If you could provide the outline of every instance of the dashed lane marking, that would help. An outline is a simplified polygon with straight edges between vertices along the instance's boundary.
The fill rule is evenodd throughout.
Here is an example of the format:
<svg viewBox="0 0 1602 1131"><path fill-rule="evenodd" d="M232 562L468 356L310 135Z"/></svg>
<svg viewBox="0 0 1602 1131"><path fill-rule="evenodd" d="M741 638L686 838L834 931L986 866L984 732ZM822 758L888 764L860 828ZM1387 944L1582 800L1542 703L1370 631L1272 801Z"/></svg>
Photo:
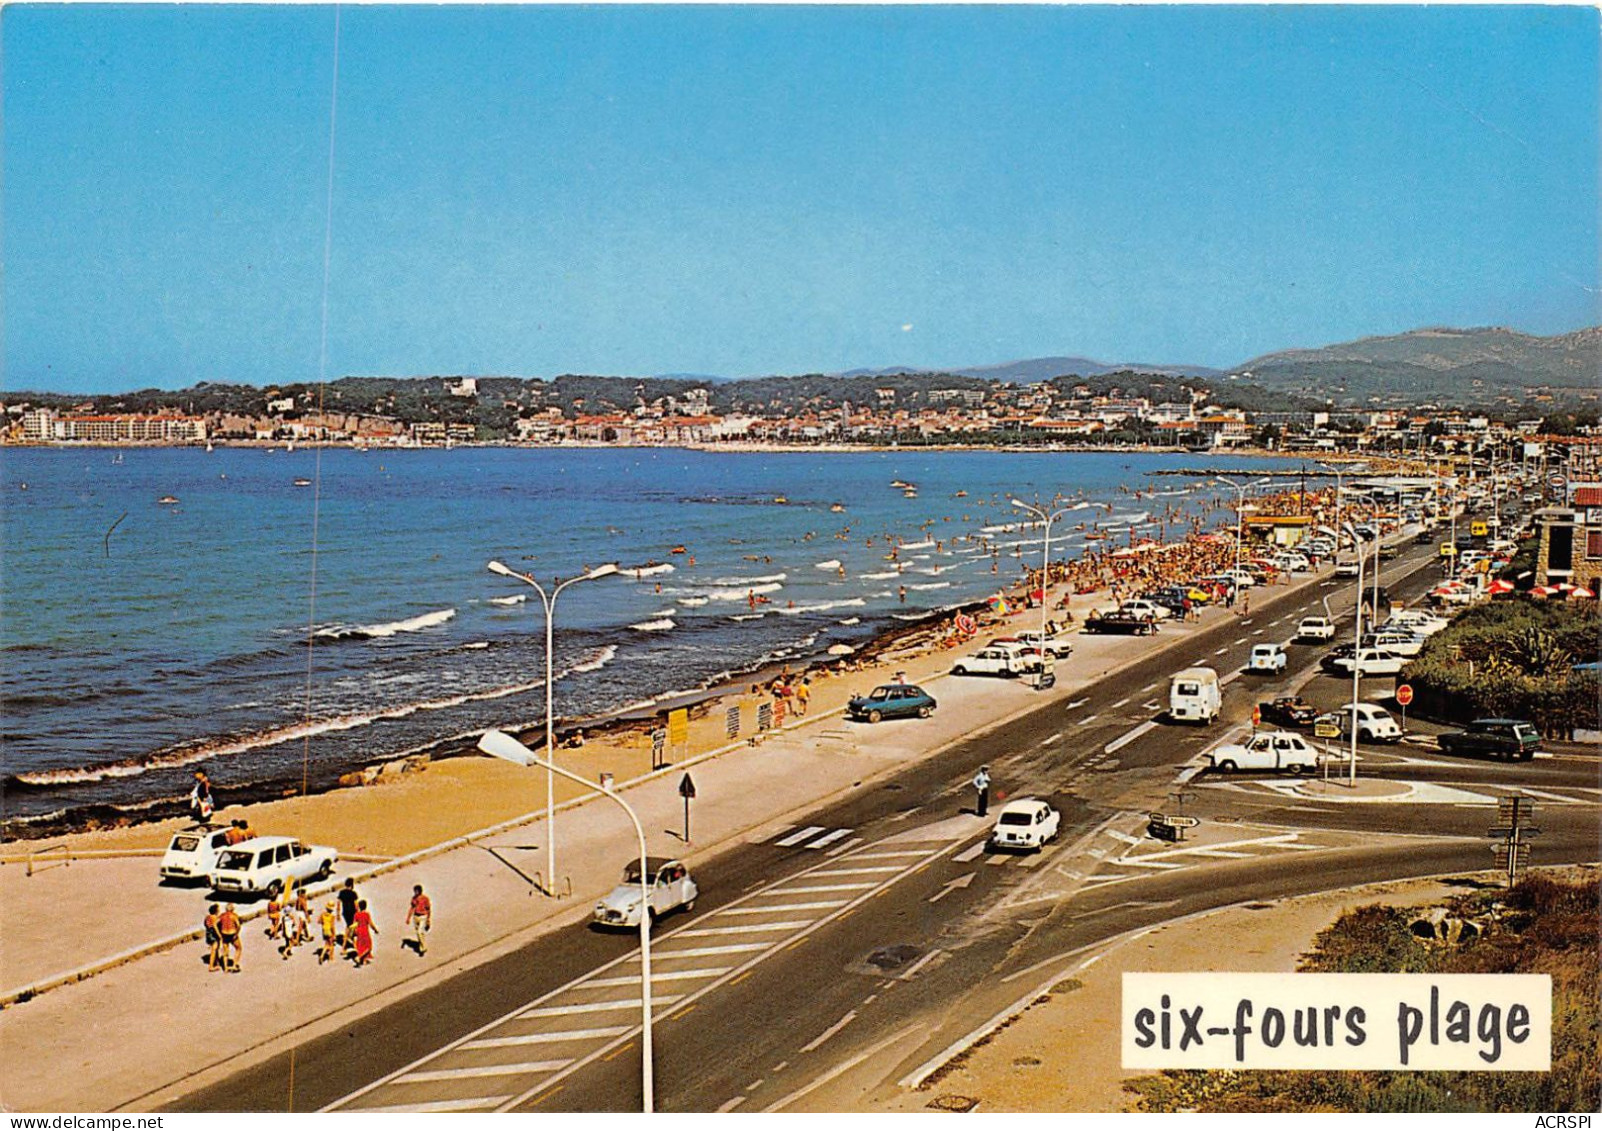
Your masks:
<svg viewBox="0 0 1602 1131"><path fill-rule="evenodd" d="M559 1043L571 1041L584 1041L617 1036L630 1031L630 1026L613 1026L607 1027L580 1029L475 1039L466 1042L459 1047L466 1049L517 1047L530 1044ZM636 983L640 980L636 977L630 980Z"/></svg>
<svg viewBox="0 0 1602 1131"><path fill-rule="evenodd" d="M364 1113L442 1113L473 1110L495 1107L511 1098L509 1094L500 1096L474 1097L411 1104L393 1105L358 1109Z"/></svg>
<svg viewBox="0 0 1602 1131"><path fill-rule="evenodd" d="M1037 745L1040 747L1046 747L1060 740L1063 736L1062 732L1057 732L1042 740Z"/></svg>
<svg viewBox="0 0 1602 1131"><path fill-rule="evenodd" d="M825 855L829 857L834 857L848 851L854 847L863 843L865 838L859 837L855 837L847 841L828 850Z"/></svg>
<svg viewBox="0 0 1602 1131"><path fill-rule="evenodd" d="M1121 708L1131 700L1127 697L1111 704L1110 709L1115 710Z"/></svg>
<svg viewBox="0 0 1602 1131"><path fill-rule="evenodd" d="M739 1095L727 1100L715 1110L719 1113L726 1113L733 1110L745 1102L747 1097L743 1095Z"/></svg>
<svg viewBox="0 0 1602 1131"><path fill-rule="evenodd" d="M802 1047L801 1051L805 1053L814 1051L832 1037L838 1033L857 1016L856 1011L850 1011L836 1023L821 1034L811 1042Z"/></svg>
<svg viewBox="0 0 1602 1131"><path fill-rule="evenodd" d="M813 841L805 846L810 850L819 850L849 835L853 830L848 829L837 829Z"/></svg>
<svg viewBox="0 0 1602 1131"><path fill-rule="evenodd" d="M1112 754L1154 729L1159 724L1154 720L1150 720L1139 725L1118 738L1107 744L1103 751L1107 754Z"/></svg>
<svg viewBox="0 0 1602 1131"><path fill-rule="evenodd" d="M429 1070L408 1073L396 1078L398 1083L424 1083L463 1079L551 1072L559 1071L572 1063L572 1058L565 1059L502 1064L482 1066L469 1066L451 1069Z"/></svg>
<svg viewBox="0 0 1602 1131"><path fill-rule="evenodd" d="M951 858L956 863L968 863L977 857L985 850L986 840L981 840Z"/></svg>
<svg viewBox="0 0 1602 1131"><path fill-rule="evenodd" d="M730 909L725 913L733 915L751 915L770 914L778 912L825 909L841 906L849 900L843 899L838 900L785 904L747 908Z"/></svg>
<svg viewBox="0 0 1602 1131"><path fill-rule="evenodd" d="M1093 714L1077 721L1079 726L1085 726L1089 724L1100 716Z"/></svg>
<svg viewBox="0 0 1602 1131"><path fill-rule="evenodd" d="M782 930L795 930L809 925L810 920L788 921L759 924L749 924L719 927L694 928L677 932L676 937L688 938L695 937L710 937L739 934L769 933Z"/></svg>
<svg viewBox="0 0 1602 1131"><path fill-rule="evenodd" d="M547 1007L537 1007L517 1014L518 1019L532 1019L546 1017L556 1017L595 1013L611 1012L627 1009L639 1010L644 1005L641 998L632 998L599 1002ZM683 995L665 995L659 996L653 994L653 1008L674 1003Z"/></svg>
<svg viewBox="0 0 1602 1131"><path fill-rule="evenodd" d="M792 847L825 830L822 826L810 826L772 843L779 847Z"/></svg>

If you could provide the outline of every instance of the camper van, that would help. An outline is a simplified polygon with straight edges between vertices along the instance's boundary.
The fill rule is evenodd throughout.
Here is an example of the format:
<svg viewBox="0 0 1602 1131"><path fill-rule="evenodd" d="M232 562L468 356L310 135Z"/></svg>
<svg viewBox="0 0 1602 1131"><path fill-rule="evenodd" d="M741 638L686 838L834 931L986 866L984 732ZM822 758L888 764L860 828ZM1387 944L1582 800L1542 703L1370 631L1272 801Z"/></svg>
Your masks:
<svg viewBox="0 0 1602 1131"><path fill-rule="evenodd" d="M1211 667L1193 667L1181 671L1173 676L1170 689L1169 716L1173 721L1212 723L1221 710L1221 695L1218 674Z"/></svg>

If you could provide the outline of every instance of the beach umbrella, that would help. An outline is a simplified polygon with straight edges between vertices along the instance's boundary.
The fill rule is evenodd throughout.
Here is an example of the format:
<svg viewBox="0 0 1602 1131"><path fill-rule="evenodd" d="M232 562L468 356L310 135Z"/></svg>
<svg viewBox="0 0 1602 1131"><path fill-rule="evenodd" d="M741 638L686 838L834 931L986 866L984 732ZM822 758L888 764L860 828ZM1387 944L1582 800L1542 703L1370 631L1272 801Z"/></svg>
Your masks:
<svg viewBox="0 0 1602 1131"><path fill-rule="evenodd" d="M1536 586L1530 591L1534 596L1546 598L1562 591L1555 586Z"/></svg>
<svg viewBox="0 0 1602 1131"><path fill-rule="evenodd" d="M1499 579L1491 582L1488 588L1488 592L1493 595L1505 594L1513 591L1515 587L1512 582Z"/></svg>
<svg viewBox="0 0 1602 1131"><path fill-rule="evenodd" d="M1596 595L1592 590L1583 586L1579 586L1572 589L1569 593L1569 599L1594 599Z"/></svg>

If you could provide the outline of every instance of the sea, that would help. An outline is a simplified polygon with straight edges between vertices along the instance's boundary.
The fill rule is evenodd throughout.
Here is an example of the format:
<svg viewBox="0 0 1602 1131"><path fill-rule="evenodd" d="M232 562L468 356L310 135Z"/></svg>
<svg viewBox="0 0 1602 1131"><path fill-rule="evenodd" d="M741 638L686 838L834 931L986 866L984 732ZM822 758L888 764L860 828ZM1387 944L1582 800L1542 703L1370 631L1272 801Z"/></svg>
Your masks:
<svg viewBox="0 0 1602 1131"><path fill-rule="evenodd" d="M538 591L486 568L495 559L545 585L614 562L621 572L564 587L553 621L554 713L564 725L636 712L780 663L803 663L990 596L1040 560L1043 532L1010 499L1076 507L1052 526L1052 559L1144 538L1181 537L1190 515L1231 519L1235 493L1206 478L1147 474L1206 465L1248 472L1284 462L1187 454L963 451L721 452L658 448L384 450L223 448L9 449L0 454L0 650L0 813L7 835L178 812L196 768L206 768L224 802L332 787L343 773L384 760L456 749L485 729L543 723L547 624Z"/></svg>

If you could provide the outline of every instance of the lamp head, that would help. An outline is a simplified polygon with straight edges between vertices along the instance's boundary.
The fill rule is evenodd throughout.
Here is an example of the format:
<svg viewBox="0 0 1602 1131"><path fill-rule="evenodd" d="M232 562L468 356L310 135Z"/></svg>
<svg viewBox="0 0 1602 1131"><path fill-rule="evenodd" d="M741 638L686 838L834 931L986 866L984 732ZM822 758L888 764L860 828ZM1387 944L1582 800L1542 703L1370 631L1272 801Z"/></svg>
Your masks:
<svg viewBox="0 0 1602 1131"><path fill-rule="evenodd" d="M490 755L524 766L538 765L538 759L534 752L513 737L497 729L492 729L484 733L477 745L479 750Z"/></svg>
<svg viewBox="0 0 1602 1131"><path fill-rule="evenodd" d="M615 563L606 563L589 570L584 575L586 579L594 579L610 575L619 572L619 566Z"/></svg>
<svg viewBox="0 0 1602 1131"><path fill-rule="evenodd" d="M504 576L518 576L514 570L497 560L491 560L487 565L488 570L493 573Z"/></svg>

